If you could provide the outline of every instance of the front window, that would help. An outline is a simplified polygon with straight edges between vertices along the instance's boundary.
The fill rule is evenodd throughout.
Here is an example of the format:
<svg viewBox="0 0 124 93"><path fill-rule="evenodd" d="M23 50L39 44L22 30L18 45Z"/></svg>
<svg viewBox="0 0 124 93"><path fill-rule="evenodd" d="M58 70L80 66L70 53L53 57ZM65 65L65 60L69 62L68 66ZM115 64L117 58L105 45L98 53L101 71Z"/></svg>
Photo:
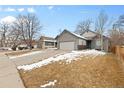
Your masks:
<svg viewBox="0 0 124 93"><path fill-rule="evenodd" d="M54 46L54 42L45 42L45 46Z"/></svg>

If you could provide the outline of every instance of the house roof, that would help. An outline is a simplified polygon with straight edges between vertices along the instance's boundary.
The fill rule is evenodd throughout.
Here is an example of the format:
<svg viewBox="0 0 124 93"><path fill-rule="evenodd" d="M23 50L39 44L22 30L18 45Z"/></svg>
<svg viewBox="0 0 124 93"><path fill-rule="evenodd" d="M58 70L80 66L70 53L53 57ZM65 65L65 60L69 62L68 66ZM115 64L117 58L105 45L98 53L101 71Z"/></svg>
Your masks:
<svg viewBox="0 0 124 93"><path fill-rule="evenodd" d="M86 39L86 40L88 39L84 37L75 33L71 32L70 33L79 38ZM68 32L69 32L69 31L68 30Z"/></svg>
<svg viewBox="0 0 124 93"><path fill-rule="evenodd" d="M30 43L30 40L25 40L27 41L22 40L20 44L21 45L25 45L26 43ZM35 40L33 40L31 41L32 45L36 45L37 43L37 41Z"/></svg>
<svg viewBox="0 0 124 93"><path fill-rule="evenodd" d="M94 31L89 30L87 31L85 31L80 34L81 35L85 34L84 33L89 31L90 32L94 33L95 34L97 35L93 37L90 38L93 38L97 36L98 35L101 35L99 33ZM108 39L110 38L104 35L102 36Z"/></svg>
<svg viewBox="0 0 124 93"><path fill-rule="evenodd" d="M98 33L94 31L88 30L89 31L85 31L80 34L81 35L85 33L86 32L91 32L95 34L99 34Z"/></svg>
<svg viewBox="0 0 124 93"><path fill-rule="evenodd" d="M40 39L44 38L42 39L46 40L55 40L55 38L43 36L41 36Z"/></svg>
<svg viewBox="0 0 124 93"><path fill-rule="evenodd" d="M88 39L84 37L75 33L69 31L65 29L61 34L56 36L57 39L62 33L67 32L71 34L76 37L87 40Z"/></svg>

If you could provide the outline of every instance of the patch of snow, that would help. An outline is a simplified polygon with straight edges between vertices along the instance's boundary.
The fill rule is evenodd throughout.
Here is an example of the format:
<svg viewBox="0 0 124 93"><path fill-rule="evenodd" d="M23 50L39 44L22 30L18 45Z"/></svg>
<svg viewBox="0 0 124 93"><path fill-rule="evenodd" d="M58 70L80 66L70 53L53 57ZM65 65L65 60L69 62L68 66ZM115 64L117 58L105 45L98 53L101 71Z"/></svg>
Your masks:
<svg viewBox="0 0 124 93"><path fill-rule="evenodd" d="M49 87L50 86L54 86L57 81L58 80L53 80L55 81L51 81L46 84L39 86L42 88Z"/></svg>
<svg viewBox="0 0 124 93"><path fill-rule="evenodd" d="M74 60L76 60L80 58L81 57L87 57L87 56L91 58L93 58L99 55L105 55L106 53L101 51L93 50L87 50L83 51L72 51L72 52L59 55L58 54L54 56L47 59L41 61L37 63L29 64L31 65L25 65L19 66L16 68L24 70L27 71L25 70L30 70L36 68L38 68L45 65L49 64L53 62L59 62L61 60L65 60L65 62L70 63Z"/></svg>
<svg viewBox="0 0 124 93"><path fill-rule="evenodd" d="M59 48L57 48L46 48L48 49L55 50Z"/></svg>
<svg viewBox="0 0 124 93"><path fill-rule="evenodd" d="M58 42L55 40L42 40L45 41L54 42Z"/></svg>
<svg viewBox="0 0 124 93"><path fill-rule="evenodd" d="M0 50L13 50L11 48L7 47L1 47Z"/></svg>
<svg viewBox="0 0 124 93"><path fill-rule="evenodd" d="M13 59L26 56L32 55L40 53L42 53L42 51L34 51L36 52L32 52L20 55L15 56L11 56L8 58Z"/></svg>
<svg viewBox="0 0 124 93"><path fill-rule="evenodd" d="M84 37L75 33L71 32L69 33L71 33L77 37L87 40L88 39Z"/></svg>

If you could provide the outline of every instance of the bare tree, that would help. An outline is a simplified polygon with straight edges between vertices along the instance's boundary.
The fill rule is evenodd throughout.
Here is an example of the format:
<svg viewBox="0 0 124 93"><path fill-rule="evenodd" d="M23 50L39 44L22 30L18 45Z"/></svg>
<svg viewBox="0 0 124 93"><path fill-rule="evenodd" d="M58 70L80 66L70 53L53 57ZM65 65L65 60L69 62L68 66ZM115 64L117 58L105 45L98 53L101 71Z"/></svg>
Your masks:
<svg viewBox="0 0 124 93"><path fill-rule="evenodd" d="M111 42L111 46L122 45L124 45L124 15L121 15L115 23L114 23L112 28L109 32L109 34Z"/></svg>
<svg viewBox="0 0 124 93"><path fill-rule="evenodd" d="M25 16L26 21L26 25L27 31L26 32L27 36L26 39L28 40L28 44L31 50L32 48L32 41L34 37L35 39L35 35L39 32L37 31L40 31L42 26L41 27L39 19L35 16L37 15L31 14L27 14L29 15Z"/></svg>
<svg viewBox="0 0 124 93"><path fill-rule="evenodd" d="M86 31L90 30L90 28L92 21L88 19L86 20L78 23L78 24L76 28L75 34L76 33L80 34Z"/></svg>
<svg viewBox="0 0 124 93"><path fill-rule="evenodd" d="M62 29L60 28L58 31L58 35L60 35L62 33Z"/></svg>
<svg viewBox="0 0 124 93"><path fill-rule="evenodd" d="M6 47L7 45L6 41L7 37L6 36L8 31L9 33L9 25L7 23L3 22L0 24L0 28L1 38L1 47Z"/></svg>
<svg viewBox="0 0 124 93"><path fill-rule="evenodd" d="M11 27L10 33L8 37L11 45L11 47L13 50L17 50L16 49L18 46L19 44L20 46L22 38L21 33L18 29L18 26L17 28L15 24L12 26Z"/></svg>
<svg viewBox="0 0 124 93"><path fill-rule="evenodd" d="M41 30L42 26L40 25L40 21L39 20L35 14L29 14L25 15L19 15L17 18L17 22L15 24L18 29L21 33L20 33L22 37L24 42L26 43L28 47L30 47L31 50L32 48L32 44L33 40L38 32Z"/></svg>
<svg viewBox="0 0 124 93"><path fill-rule="evenodd" d="M99 14L98 18L96 22L95 29L100 35L100 42L101 50L103 50L103 35L105 31L105 27L108 19L108 17L105 13L104 11L101 11Z"/></svg>

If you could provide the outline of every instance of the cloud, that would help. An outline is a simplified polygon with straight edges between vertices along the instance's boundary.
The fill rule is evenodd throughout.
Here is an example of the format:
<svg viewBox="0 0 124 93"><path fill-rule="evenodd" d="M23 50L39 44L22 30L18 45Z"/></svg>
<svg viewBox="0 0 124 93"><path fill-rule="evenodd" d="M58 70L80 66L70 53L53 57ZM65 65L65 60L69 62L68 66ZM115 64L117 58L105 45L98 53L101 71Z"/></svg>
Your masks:
<svg viewBox="0 0 124 93"><path fill-rule="evenodd" d="M34 8L30 7L26 9L22 7L23 8L13 8L7 7L9 8L0 8L0 11L7 12L20 12L27 11L31 13L34 13L36 10Z"/></svg>
<svg viewBox="0 0 124 93"><path fill-rule="evenodd" d="M48 9L51 10L55 7L53 6L48 6Z"/></svg>
<svg viewBox="0 0 124 93"><path fill-rule="evenodd" d="M24 8L21 8L17 9L19 12L21 12L25 10Z"/></svg>
<svg viewBox="0 0 124 93"><path fill-rule="evenodd" d="M35 9L33 8L27 8L27 11L31 13L34 13L35 11Z"/></svg>
<svg viewBox="0 0 124 93"><path fill-rule="evenodd" d="M0 23L5 23L10 24L14 22L15 20L16 22L16 18L12 16L7 16L3 18L0 20Z"/></svg>
<svg viewBox="0 0 124 93"><path fill-rule="evenodd" d="M11 12L9 11L16 11L16 9L12 8L7 8L3 11Z"/></svg>

